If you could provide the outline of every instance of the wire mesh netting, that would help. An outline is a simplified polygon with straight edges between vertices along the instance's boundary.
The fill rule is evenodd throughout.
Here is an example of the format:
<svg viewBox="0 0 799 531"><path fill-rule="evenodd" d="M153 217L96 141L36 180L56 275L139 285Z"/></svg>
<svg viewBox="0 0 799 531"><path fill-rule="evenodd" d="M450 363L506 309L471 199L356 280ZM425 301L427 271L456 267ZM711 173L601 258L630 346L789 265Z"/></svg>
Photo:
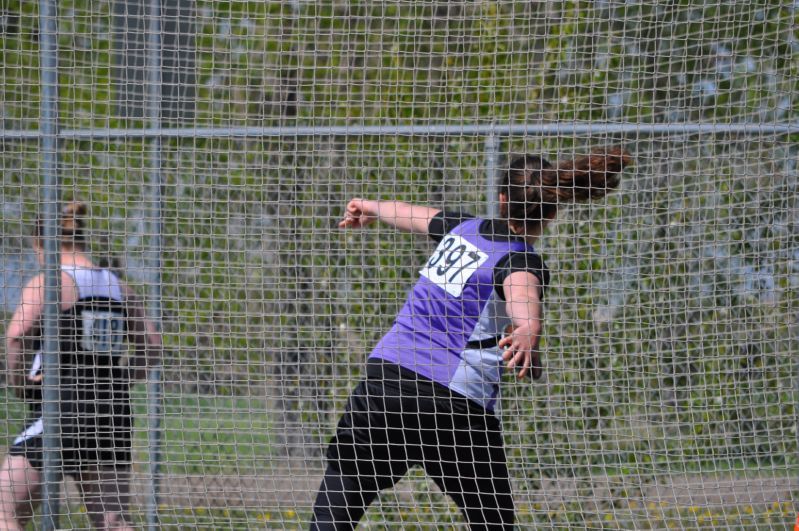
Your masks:
<svg viewBox="0 0 799 531"><path fill-rule="evenodd" d="M378 223L360 232L337 227L351 197L393 200L482 216L498 214L497 178L513 153L533 153L556 162L601 146L624 145L634 160L616 192L592 203L565 207L535 245L552 273L544 301L543 379L520 381L506 373L499 408L517 524L522 529L783 529L796 519L797 456L796 403L799 266L799 181L797 177L797 9L793 2L342 2L238 2L171 0L153 3L135 0L73 0L58 3L58 162L56 182L42 177L40 15L38 2L0 1L2 224L0 295L6 318L5 361L16 355L15 374L30 374L43 330L34 318L22 334L9 333L30 282L57 267L37 256L35 237L48 187L58 186L62 206L76 200L86 204L86 255L127 283L163 339L159 391L138 379L131 384L130 524L148 525L148 497L156 487L155 523L164 529L307 529L326 464L325 451L354 387L366 376L366 359L390 327L438 242ZM395 487L382 491L360 522L365 529L467 528L465 517L431 477L415 466ZM19 434L39 415L36 397L19 398L9 370L0 400L5 457ZM90 527L97 510L80 497L74 475L68 472L58 518L62 528Z"/></svg>

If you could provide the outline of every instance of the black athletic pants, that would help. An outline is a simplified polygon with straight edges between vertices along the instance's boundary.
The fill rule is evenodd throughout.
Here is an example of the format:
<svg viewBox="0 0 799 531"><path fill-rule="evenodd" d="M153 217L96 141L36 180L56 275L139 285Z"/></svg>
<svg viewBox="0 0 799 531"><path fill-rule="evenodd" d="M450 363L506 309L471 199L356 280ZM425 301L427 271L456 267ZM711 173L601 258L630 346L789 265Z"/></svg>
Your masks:
<svg viewBox="0 0 799 531"><path fill-rule="evenodd" d="M443 491L455 501L472 529L512 529L514 517L513 502L500 425L496 417L460 396L426 396L422 393L408 393L406 382L379 380L370 378L360 383L353 392L327 452L328 467L316 498L311 530L352 530L381 490L391 487L404 476L411 466L421 466Z"/></svg>

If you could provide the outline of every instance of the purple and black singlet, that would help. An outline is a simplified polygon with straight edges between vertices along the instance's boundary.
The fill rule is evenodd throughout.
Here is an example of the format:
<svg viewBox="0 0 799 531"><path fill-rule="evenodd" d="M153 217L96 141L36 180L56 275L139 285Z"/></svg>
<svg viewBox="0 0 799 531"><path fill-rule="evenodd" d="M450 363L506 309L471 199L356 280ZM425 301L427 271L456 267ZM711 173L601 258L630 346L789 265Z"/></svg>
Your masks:
<svg viewBox="0 0 799 531"><path fill-rule="evenodd" d="M495 412L503 366L497 339L511 321L505 311L503 281L513 271L527 271L536 275L545 287L548 283L548 271L532 247L510 232L506 223L441 212L431 220L429 232L438 245L421 269L420 274L394 324L370 354L366 368L367 376L352 392L326 453L328 465L315 500L311 531L352 531L381 490L392 487L411 467L420 466L457 505L472 529L514 529L514 506L500 422Z"/></svg>
<svg viewBox="0 0 799 531"><path fill-rule="evenodd" d="M473 346L498 337L511 322L505 311L505 304L501 290L502 279L513 270L525 269L539 276L543 285L547 276L545 267L533 248L507 231L507 225L491 220L468 218L459 223L460 218L441 213L431 223L431 236L438 239L438 246L420 271L419 279L412 289L393 326L372 351L370 357L397 364L474 401L490 411L495 410L503 368L500 349L494 344L487 347ZM446 229L448 223L455 226L439 237L434 231L435 222Z"/></svg>

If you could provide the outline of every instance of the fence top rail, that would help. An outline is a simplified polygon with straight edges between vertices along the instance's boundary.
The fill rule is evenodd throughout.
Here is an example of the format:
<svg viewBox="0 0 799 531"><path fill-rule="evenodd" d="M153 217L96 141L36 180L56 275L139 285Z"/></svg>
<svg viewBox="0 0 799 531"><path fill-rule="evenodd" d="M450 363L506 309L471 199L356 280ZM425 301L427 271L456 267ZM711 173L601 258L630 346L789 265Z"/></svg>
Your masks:
<svg viewBox="0 0 799 531"><path fill-rule="evenodd" d="M99 140L155 138L252 138L277 137L362 136L505 136L524 135L553 136L599 134L613 134L647 136L689 135L702 134L762 134L777 135L799 133L799 122L779 123L747 123L725 124L703 123L629 123L575 122L574 123L468 124L364 125L247 127L193 127L171 128L114 128L62 129L56 133L60 140ZM0 140L40 140L46 134L38 130L0 130Z"/></svg>

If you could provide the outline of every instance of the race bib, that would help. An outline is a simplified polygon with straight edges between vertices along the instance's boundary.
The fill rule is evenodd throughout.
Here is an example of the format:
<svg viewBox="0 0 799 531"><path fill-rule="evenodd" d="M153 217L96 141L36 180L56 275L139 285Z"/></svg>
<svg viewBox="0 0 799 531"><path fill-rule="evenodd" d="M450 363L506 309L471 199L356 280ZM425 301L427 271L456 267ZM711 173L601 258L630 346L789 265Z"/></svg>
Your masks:
<svg viewBox="0 0 799 531"><path fill-rule="evenodd" d="M463 237L450 234L441 241L427 263L419 273L424 276L454 297L460 297L468 280L480 266L488 260L489 256Z"/></svg>
<svg viewBox="0 0 799 531"><path fill-rule="evenodd" d="M117 357L123 353L125 335L124 330L124 322L122 316L117 313L106 311L83 310L81 314L83 329L80 345L82 349L100 354L106 354Z"/></svg>

